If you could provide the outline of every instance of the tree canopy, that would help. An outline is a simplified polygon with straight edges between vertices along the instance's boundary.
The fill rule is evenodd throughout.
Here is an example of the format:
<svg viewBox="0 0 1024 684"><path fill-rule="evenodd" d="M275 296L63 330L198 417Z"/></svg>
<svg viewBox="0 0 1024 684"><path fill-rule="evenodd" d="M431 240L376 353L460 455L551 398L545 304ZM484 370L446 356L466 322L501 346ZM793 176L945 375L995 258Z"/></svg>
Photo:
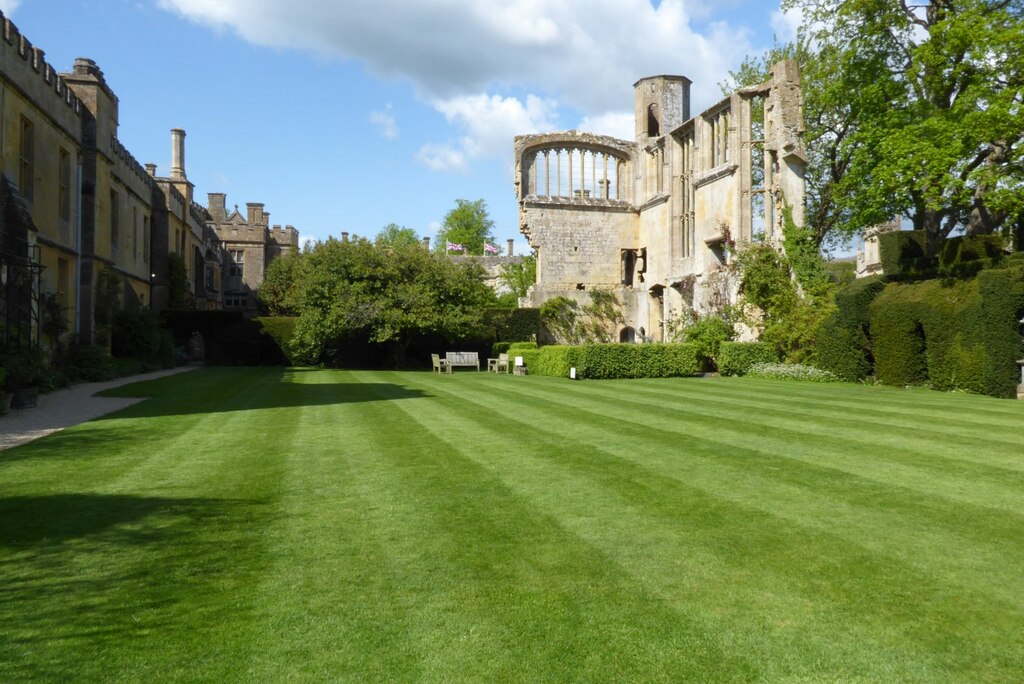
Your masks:
<svg viewBox="0 0 1024 684"><path fill-rule="evenodd" d="M375 238L374 242L379 246L404 247L421 246L421 240L414 229L401 226L391 223L381 229Z"/></svg>
<svg viewBox="0 0 1024 684"><path fill-rule="evenodd" d="M472 263L457 264L441 255L424 250L420 244L392 246L375 244L362 237L346 242L332 239L319 243L307 252L291 256L290 262L269 269L260 297L273 313L298 315L293 343L298 356L310 362L322 361L326 352L346 341L386 344L391 348L396 363L401 363L409 343L418 335L437 334L452 340L483 332L483 310L494 301L494 293L483 281L482 268Z"/></svg>
<svg viewBox="0 0 1024 684"><path fill-rule="evenodd" d="M521 258L520 262L511 262L502 265L497 279L508 288L517 299L525 297L529 288L536 283L536 255L532 254Z"/></svg>
<svg viewBox="0 0 1024 684"><path fill-rule="evenodd" d="M911 4L905 0L784 0L783 7L802 11L803 24L798 45L781 46L759 60L749 60L733 77L743 85L764 74L766 64L778 57L796 57L803 65L805 114L811 163L808 170L809 222L819 240L852 235L878 223L905 216L926 233L932 250L954 230L977 234L1014 230L1024 221L1024 117L1022 95L1024 75L1024 0L932 0Z"/></svg>
<svg viewBox="0 0 1024 684"><path fill-rule="evenodd" d="M455 208L447 213L435 242L435 250L444 253L448 242L462 245L468 254L479 255L484 253L484 242L494 243L493 231L494 223L489 217L485 201L481 199L474 201L458 199Z"/></svg>

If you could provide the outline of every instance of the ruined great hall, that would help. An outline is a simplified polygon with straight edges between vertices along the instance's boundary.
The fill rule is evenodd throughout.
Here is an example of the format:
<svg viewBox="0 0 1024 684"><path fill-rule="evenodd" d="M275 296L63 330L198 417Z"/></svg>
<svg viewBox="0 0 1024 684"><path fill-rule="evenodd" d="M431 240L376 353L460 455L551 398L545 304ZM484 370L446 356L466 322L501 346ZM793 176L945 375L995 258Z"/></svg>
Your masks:
<svg viewBox="0 0 1024 684"><path fill-rule="evenodd" d="M805 154L799 69L795 61L776 63L767 82L735 91L695 117L690 115L690 80L683 76L652 76L635 83L635 141L629 141L578 131L527 135L515 137L516 184L520 229L538 254L537 281L528 296L533 307L560 295L585 304L595 287L614 292L622 304L624 323L617 332L621 341L665 341L672 320L689 310L704 315L735 299L738 287L729 264L733 244L761 240L781 246L784 207L789 207L798 226L803 223Z"/></svg>

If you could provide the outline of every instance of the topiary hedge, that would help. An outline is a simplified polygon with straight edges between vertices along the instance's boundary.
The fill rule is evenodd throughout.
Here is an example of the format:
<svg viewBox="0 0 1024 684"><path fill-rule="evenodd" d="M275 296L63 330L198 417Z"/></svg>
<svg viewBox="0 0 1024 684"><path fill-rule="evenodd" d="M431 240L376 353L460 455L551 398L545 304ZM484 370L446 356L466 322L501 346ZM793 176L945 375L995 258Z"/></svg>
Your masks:
<svg viewBox="0 0 1024 684"><path fill-rule="evenodd" d="M890 283L869 307L876 376L882 383L894 385L927 384L939 390L961 390L1001 397L1014 397L1019 372L1016 361L1024 352L1018 321L1024 311L1024 267L985 270L970 280L929 280L916 283Z"/></svg>
<svg viewBox="0 0 1024 684"><path fill-rule="evenodd" d="M998 264L1003 258L1004 238L1000 235L958 236L944 240L937 254L927 256L927 239L924 231L893 231L879 236L880 260L885 276L892 280L923 279L937 277L969 277L990 266Z"/></svg>
<svg viewBox="0 0 1024 684"><path fill-rule="evenodd" d="M494 327L495 340L506 342L515 342L535 340L540 327L540 310L535 308L500 309L488 309L485 313L485 319L489 325Z"/></svg>
<svg viewBox="0 0 1024 684"><path fill-rule="evenodd" d="M886 285L878 275L854 281L836 294L836 311L818 326L815 343L815 365L846 381L861 381L873 372L873 356L868 307Z"/></svg>
<svg viewBox="0 0 1024 684"><path fill-rule="evenodd" d="M721 342L718 359L718 369L721 374L727 376L743 376L755 363L775 363L779 360L776 351L772 346L762 342Z"/></svg>

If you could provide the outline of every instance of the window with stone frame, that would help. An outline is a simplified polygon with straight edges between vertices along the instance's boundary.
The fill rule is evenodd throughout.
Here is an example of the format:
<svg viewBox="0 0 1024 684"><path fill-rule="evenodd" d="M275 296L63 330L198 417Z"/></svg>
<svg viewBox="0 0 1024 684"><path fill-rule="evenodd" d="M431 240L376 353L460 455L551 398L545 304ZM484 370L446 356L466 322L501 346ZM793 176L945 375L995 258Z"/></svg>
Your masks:
<svg viewBox="0 0 1024 684"><path fill-rule="evenodd" d="M20 122L19 163L19 178L18 183L19 191L24 199L30 201L34 199L34 154L35 150L34 137L34 123L22 115Z"/></svg>
<svg viewBox="0 0 1024 684"><path fill-rule="evenodd" d="M242 278L244 274L244 250L229 250L229 276Z"/></svg>

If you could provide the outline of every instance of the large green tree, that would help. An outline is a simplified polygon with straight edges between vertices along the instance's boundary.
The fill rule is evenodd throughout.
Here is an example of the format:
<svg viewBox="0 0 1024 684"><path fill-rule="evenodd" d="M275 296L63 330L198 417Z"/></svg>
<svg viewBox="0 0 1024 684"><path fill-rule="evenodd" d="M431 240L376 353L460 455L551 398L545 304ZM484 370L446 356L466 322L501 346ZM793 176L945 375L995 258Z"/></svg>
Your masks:
<svg viewBox="0 0 1024 684"><path fill-rule="evenodd" d="M498 280L507 287L516 298L525 297L530 287L536 283L536 267L537 263L535 253L521 258L519 261L503 264L498 275Z"/></svg>
<svg viewBox="0 0 1024 684"><path fill-rule="evenodd" d="M444 253L448 242L464 245L467 254L481 255L484 251L484 241L494 243L493 231L494 223L489 217L485 201L483 199L472 201L457 199L455 208L448 212L444 220L435 242L435 250Z"/></svg>
<svg viewBox="0 0 1024 684"><path fill-rule="evenodd" d="M396 365L402 365L408 345L419 335L436 334L452 340L483 332L483 310L494 301L493 291L484 284L482 268L472 263L456 264L442 255L425 251L420 245L378 246L365 239L360 238L344 242L332 239L318 244L303 257L299 269L293 273L291 294L287 300L299 317L296 327L294 342L298 355L310 361L322 361L325 351L349 340L389 345Z"/></svg>
<svg viewBox="0 0 1024 684"><path fill-rule="evenodd" d="M391 223L384 227L376 236L374 241L377 245L382 246L400 247L421 246L421 240L414 229L401 226Z"/></svg>
<svg viewBox="0 0 1024 684"><path fill-rule="evenodd" d="M1024 0L812 0L784 0L783 7L803 12L802 38L816 48L808 93L814 123L812 104L830 117L832 149L824 156L842 167L829 187L832 212L850 232L900 216L910 217L916 229L925 231L932 251L955 229L977 234L1014 229L1024 217L1024 173L1022 91L1024 76Z"/></svg>

